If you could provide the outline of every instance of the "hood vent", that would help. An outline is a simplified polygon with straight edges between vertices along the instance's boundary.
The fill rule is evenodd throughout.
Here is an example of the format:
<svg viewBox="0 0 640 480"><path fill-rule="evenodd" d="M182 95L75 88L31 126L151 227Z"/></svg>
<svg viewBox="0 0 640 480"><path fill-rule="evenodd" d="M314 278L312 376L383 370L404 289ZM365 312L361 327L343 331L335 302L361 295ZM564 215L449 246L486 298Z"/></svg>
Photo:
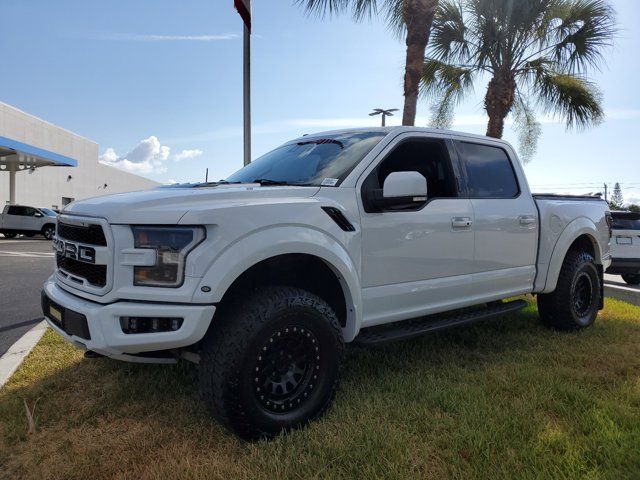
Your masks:
<svg viewBox="0 0 640 480"><path fill-rule="evenodd" d="M334 221L343 231L351 232L355 231L355 228L343 214L338 208L332 207L324 206L320 208L322 208Z"/></svg>

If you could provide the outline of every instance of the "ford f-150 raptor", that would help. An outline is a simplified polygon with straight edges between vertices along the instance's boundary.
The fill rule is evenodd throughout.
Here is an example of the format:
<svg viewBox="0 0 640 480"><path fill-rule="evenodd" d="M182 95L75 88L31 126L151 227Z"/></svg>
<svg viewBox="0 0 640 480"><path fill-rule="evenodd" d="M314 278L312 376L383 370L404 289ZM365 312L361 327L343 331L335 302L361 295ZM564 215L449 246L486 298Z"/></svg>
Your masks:
<svg viewBox="0 0 640 480"><path fill-rule="evenodd" d="M56 270L43 286L42 307L51 329L78 346L106 357L137 362L173 362L182 357L198 362L201 393L216 419L244 438L269 437L318 417L327 409L335 393L344 343L367 345L401 339L518 310L527 303L515 296L535 293L542 323L560 330L575 330L591 326L603 304L602 275L610 263L611 222L607 204L597 197L567 197L531 194L522 168L512 147L504 141L461 133L408 127L343 130L307 135L284 144L222 181L114 195L74 202L60 213L55 240Z"/></svg>

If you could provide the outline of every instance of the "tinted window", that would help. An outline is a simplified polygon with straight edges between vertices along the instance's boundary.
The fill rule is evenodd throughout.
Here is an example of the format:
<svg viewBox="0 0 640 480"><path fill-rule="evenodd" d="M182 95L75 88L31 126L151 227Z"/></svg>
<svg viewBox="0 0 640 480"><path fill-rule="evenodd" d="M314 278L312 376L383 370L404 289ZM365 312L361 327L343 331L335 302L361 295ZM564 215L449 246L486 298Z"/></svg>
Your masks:
<svg viewBox="0 0 640 480"><path fill-rule="evenodd" d="M518 195L519 190L514 172L506 152L501 148L466 142L456 142L461 157L465 166L468 180L469 195L474 198L512 198Z"/></svg>
<svg viewBox="0 0 640 480"><path fill-rule="evenodd" d="M40 208L41 212L48 216L53 217L55 217L57 214L53 211L50 209L44 208Z"/></svg>
<svg viewBox="0 0 640 480"><path fill-rule="evenodd" d="M250 183L260 179L266 179L291 184L304 184L334 186L348 174L371 150L387 134L382 132L362 132L333 135L304 137L295 142L286 144L262 156L226 179L230 182Z"/></svg>
<svg viewBox="0 0 640 480"><path fill-rule="evenodd" d="M625 213L612 212L612 229L633 230L640 230L640 214L630 213L631 214Z"/></svg>
<svg viewBox="0 0 640 480"><path fill-rule="evenodd" d="M16 206L10 206L7 213L10 215L22 216L26 216L26 207Z"/></svg>

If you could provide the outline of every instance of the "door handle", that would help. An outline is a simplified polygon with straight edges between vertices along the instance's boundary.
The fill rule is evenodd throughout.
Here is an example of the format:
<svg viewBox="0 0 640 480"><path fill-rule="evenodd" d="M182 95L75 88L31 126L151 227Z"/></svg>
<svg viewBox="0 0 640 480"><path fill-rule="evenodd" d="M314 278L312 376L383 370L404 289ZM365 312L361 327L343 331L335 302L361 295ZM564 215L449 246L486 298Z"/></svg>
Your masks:
<svg viewBox="0 0 640 480"><path fill-rule="evenodd" d="M537 220L536 216L534 215L522 215L518 217L520 225L526 226L535 224Z"/></svg>
<svg viewBox="0 0 640 480"><path fill-rule="evenodd" d="M473 223L470 217L453 217L452 220L452 227L455 229L469 228L472 224Z"/></svg>

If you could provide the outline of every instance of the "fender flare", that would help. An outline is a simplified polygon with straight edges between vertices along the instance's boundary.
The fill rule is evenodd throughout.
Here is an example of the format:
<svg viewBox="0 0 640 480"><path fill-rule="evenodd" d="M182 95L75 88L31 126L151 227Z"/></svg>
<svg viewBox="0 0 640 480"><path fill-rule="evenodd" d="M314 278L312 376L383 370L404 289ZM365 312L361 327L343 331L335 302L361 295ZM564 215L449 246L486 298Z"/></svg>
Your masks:
<svg viewBox="0 0 640 480"><path fill-rule="evenodd" d="M324 262L334 273L339 280L345 298L347 319L343 332L344 341L349 342L358 334L362 320L362 306L360 283L357 267L342 244L333 237L322 231L308 227L297 226L276 226L252 232L230 245L215 258L200 281L192 299L194 303L219 303L229 288L245 271L264 260L280 255L293 254L305 254L315 256ZM202 286L210 287L210 292L202 292Z"/></svg>
<svg viewBox="0 0 640 480"><path fill-rule="evenodd" d="M597 240L598 236L598 231L596 225L589 219L585 217L579 217L568 224L561 233L556 242L550 259L544 287L540 293L549 293L555 290L563 262L570 247L577 238L583 235L587 235L590 239L594 248L596 264L602 264L602 253L600 245Z"/></svg>

